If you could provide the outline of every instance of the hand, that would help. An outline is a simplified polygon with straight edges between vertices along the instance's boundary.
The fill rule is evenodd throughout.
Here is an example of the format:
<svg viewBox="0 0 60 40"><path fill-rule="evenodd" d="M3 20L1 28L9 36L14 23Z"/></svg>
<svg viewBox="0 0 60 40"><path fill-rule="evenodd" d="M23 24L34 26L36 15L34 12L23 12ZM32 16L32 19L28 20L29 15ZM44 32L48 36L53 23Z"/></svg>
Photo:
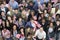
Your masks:
<svg viewBox="0 0 60 40"><path fill-rule="evenodd" d="M35 36L33 36L33 40L36 40Z"/></svg>

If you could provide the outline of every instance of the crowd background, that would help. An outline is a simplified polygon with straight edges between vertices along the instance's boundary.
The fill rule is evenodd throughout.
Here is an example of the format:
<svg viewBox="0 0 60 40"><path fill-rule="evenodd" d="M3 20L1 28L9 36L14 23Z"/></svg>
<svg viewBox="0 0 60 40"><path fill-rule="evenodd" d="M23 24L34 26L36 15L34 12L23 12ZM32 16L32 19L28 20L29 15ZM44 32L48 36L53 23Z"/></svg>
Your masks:
<svg viewBox="0 0 60 40"><path fill-rule="evenodd" d="M60 36L60 0L2 0L2 2L0 2L0 27L1 35L3 40L60 40L59 37L60 39L59 34Z"/></svg>

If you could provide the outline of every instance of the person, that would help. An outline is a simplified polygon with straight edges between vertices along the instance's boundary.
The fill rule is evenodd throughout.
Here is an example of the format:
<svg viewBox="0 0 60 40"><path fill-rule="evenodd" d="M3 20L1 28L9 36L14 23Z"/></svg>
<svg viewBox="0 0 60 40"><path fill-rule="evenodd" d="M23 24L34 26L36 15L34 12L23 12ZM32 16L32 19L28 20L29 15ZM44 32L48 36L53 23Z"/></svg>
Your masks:
<svg viewBox="0 0 60 40"><path fill-rule="evenodd" d="M5 12L3 11L2 10L1 15L2 19L5 20L6 20Z"/></svg>
<svg viewBox="0 0 60 40"><path fill-rule="evenodd" d="M10 0L9 3L10 6L14 9L18 8L18 3L14 0Z"/></svg>
<svg viewBox="0 0 60 40"><path fill-rule="evenodd" d="M11 31L11 28L8 20L6 20L6 28Z"/></svg>
<svg viewBox="0 0 60 40"><path fill-rule="evenodd" d="M43 27L39 28L41 29L38 29L33 37L36 37L37 40L45 40L46 36L46 34L44 30L43 31Z"/></svg>
<svg viewBox="0 0 60 40"><path fill-rule="evenodd" d="M2 34L3 40L7 39L5 40L12 40L11 37L11 33L8 29L4 28L2 31Z"/></svg>
<svg viewBox="0 0 60 40"><path fill-rule="evenodd" d="M20 36L19 40L24 40L25 38L24 27L21 27L20 30Z"/></svg>
<svg viewBox="0 0 60 40"><path fill-rule="evenodd" d="M18 21L18 26L20 30L20 27L24 27L25 25L25 23L22 18L19 18Z"/></svg>
<svg viewBox="0 0 60 40"><path fill-rule="evenodd" d="M56 26L54 30L55 30L56 36L56 40L59 40L60 28L60 21L58 19L56 22Z"/></svg>
<svg viewBox="0 0 60 40"><path fill-rule="evenodd" d="M3 11L6 13L8 12L8 8L4 6L3 2L0 7L0 14L2 10Z"/></svg>
<svg viewBox="0 0 60 40"><path fill-rule="evenodd" d="M17 40L16 36L18 32L17 29L17 24L16 26L14 23L12 32L13 38L13 40Z"/></svg>
<svg viewBox="0 0 60 40"><path fill-rule="evenodd" d="M52 22L51 21L49 25L48 32L49 40L52 40L50 39L54 40L54 26Z"/></svg>

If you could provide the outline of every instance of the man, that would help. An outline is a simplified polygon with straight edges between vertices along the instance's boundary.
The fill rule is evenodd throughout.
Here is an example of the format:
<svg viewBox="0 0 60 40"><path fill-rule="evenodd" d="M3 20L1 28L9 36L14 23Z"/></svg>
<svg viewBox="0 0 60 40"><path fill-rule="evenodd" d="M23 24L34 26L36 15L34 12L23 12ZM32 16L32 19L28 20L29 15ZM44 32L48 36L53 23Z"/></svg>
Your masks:
<svg viewBox="0 0 60 40"><path fill-rule="evenodd" d="M10 6L14 9L18 8L18 3L14 0L10 0L9 3Z"/></svg>
<svg viewBox="0 0 60 40"><path fill-rule="evenodd" d="M37 40L45 40L46 36L46 34L42 27L39 29L38 29L33 37L36 37Z"/></svg>
<svg viewBox="0 0 60 40"><path fill-rule="evenodd" d="M8 12L8 8L3 5L5 4L1 4L0 10L0 14L2 10L3 11L6 13Z"/></svg>

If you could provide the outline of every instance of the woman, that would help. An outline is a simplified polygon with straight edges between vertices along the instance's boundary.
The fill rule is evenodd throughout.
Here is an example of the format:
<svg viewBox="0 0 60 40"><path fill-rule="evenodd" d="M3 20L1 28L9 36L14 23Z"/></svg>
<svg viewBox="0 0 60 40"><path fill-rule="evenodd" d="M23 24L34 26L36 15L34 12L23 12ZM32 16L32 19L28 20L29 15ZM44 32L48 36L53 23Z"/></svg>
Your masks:
<svg viewBox="0 0 60 40"><path fill-rule="evenodd" d="M24 40L25 38L24 32L24 28L22 26L20 29L20 36L19 40Z"/></svg>
<svg viewBox="0 0 60 40"><path fill-rule="evenodd" d="M19 18L18 22L18 26L20 30L20 27L24 27L25 23L22 18Z"/></svg>
<svg viewBox="0 0 60 40"><path fill-rule="evenodd" d="M10 28L9 22L10 21L6 20L6 28L11 31L11 26Z"/></svg>
<svg viewBox="0 0 60 40"><path fill-rule="evenodd" d="M13 40L17 40L16 36L17 34L17 25L13 25L13 29L12 32L13 36Z"/></svg>
<svg viewBox="0 0 60 40"><path fill-rule="evenodd" d="M49 40L53 39L51 40L53 40L54 34L54 26L52 22L51 22L49 26L48 31Z"/></svg>

